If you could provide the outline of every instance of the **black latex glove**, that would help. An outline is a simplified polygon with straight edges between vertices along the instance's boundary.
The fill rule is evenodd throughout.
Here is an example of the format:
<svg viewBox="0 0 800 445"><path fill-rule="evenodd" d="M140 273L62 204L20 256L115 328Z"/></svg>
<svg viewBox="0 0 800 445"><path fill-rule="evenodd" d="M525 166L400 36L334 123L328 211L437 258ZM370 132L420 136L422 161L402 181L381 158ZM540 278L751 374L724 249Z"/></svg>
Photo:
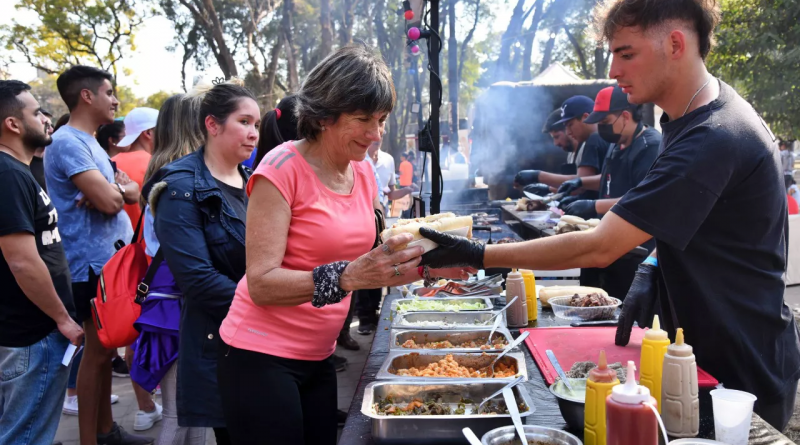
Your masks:
<svg viewBox="0 0 800 445"><path fill-rule="evenodd" d="M568 205L572 203L581 199L579 195L577 196L567 196L563 198L559 201L559 206L562 210L566 209Z"/></svg>
<svg viewBox="0 0 800 445"><path fill-rule="evenodd" d="M539 182L539 178L540 170L522 170L515 175L514 182L522 186L537 183Z"/></svg>
<svg viewBox="0 0 800 445"><path fill-rule="evenodd" d="M596 201L594 200L577 200L564 207L565 214L577 216L584 219L590 219L595 218L598 216L595 205Z"/></svg>
<svg viewBox="0 0 800 445"><path fill-rule="evenodd" d="M579 189L583 186L581 177L579 177L563 182L556 193L563 193L568 195L575 191Z"/></svg>
<svg viewBox="0 0 800 445"><path fill-rule="evenodd" d="M615 344L619 346L626 346L629 342L634 321L642 328L649 327L652 323L656 307L659 272L656 266L650 264L642 263L638 267L630 289L627 294L623 304L616 333Z"/></svg>
<svg viewBox="0 0 800 445"><path fill-rule="evenodd" d="M421 235L437 243L439 247L428 252L423 255L421 264L434 268L465 267L472 267L478 269L483 269L484 245L478 242L466 238L444 233L425 227L420 227L420 233Z"/></svg>
<svg viewBox="0 0 800 445"><path fill-rule="evenodd" d="M550 194L550 188L548 185L540 183L536 183L525 186L523 189L525 192L532 193L539 196L544 197Z"/></svg>

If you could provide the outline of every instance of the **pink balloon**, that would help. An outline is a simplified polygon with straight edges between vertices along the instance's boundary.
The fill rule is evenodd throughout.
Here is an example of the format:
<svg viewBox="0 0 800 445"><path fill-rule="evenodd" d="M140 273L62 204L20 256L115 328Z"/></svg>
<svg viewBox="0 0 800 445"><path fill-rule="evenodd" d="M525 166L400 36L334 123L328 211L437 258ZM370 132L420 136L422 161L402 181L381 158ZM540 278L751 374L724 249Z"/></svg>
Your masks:
<svg viewBox="0 0 800 445"><path fill-rule="evenodd" d="M420 51L420 49L418 45L413 45L411 48L411 53L415 55L418 55Z"/></svg>
<svg viewBox="0 0 800 445"><path fill-rule="evenodd" d="M417 40L421 37L421 33L420 29L416 27L413 27L408 30L408 35L409 39L413 40Z"/></svg>

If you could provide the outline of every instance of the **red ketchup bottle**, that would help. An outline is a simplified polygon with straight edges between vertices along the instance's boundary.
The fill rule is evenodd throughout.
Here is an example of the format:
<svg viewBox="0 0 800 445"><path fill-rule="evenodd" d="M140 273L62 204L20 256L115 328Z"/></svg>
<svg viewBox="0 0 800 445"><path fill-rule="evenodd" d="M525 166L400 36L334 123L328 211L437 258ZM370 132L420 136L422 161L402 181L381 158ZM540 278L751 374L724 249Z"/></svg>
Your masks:
<svg viewBox="0 0 800 445"><path fill-rule="evenodd" d="M626 384L615 386L606 400L607 445L658 445L658 423L655 413L646 404L656 406L657 402L650 394L648 388L636 384L635 375L635 365L633 361L628 361Z"/></svg>

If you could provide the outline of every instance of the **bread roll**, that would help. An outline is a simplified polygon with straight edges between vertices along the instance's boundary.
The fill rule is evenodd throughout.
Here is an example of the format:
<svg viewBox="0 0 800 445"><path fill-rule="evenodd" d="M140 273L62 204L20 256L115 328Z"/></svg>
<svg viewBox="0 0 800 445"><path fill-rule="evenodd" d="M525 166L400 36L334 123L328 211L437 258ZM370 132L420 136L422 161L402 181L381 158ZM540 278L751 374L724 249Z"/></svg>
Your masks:
<svg viewBox="0 0 800 445"><path fill-rule="evenodd" d="M468 228L467 238L472 238L472 232L473 218L469 216L456 217L453 213L446 213L444 214L432 215L428 217L431 220L426 222L424 217L417 220L403 220L403 224L396 223L392 227L385 230L381 233L381 239L385 242L393 236L402 233L409 233L413 235L413 240L419 240L425 238L419 233L419 229L424 226L441 232L445 232L466 227Z"/></svg>
<svg viewBox="0 0 800 445"><path fill-rule="evenodd" d="M586 221L582 218L572 215L565 215L560 218L560 222L564 222L568 224L572 224L576 225L581 224L586 224Z"/></svg>

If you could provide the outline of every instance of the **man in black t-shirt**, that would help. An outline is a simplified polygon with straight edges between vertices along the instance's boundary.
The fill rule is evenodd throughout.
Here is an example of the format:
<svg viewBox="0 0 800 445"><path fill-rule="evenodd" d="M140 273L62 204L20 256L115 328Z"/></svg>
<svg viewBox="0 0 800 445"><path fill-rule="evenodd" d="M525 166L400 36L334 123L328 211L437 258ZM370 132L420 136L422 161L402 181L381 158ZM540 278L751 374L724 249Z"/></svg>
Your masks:
<svg viewBox="0 0 800 445"><path fill-rule="evenodd" d="M58 215L47 194L39 185L30 172L29 165L35 150L50 143L46 121L36 100L28 91L31 87L20 81L0 81L0 209L0 286L3 290L0 294L0 370L3 376L0 387L0 443L23 443L34 444L51 443L57 428L69 370L62 362L69 343L80 346L84 332L73 319L74 315L69 269L57 227Z"/></svg>
<svg viewBox="0 0 800 445"><path fill-rule="evenodd" d="M694 347L697 364L729 388L750 392L756 396L754 411L778 430L785 428L793 412L800 373L800 337L792 313L784 302L788 231L786 195L777 140L755 110L728 85L710 75L703 62L711 47L713 30L720 19L717 3L700 0L612 0L599 6L596 15L614 56L609 72L633 104L654 103L664 110L662 147L646 178L614 205L596 229L521 243L487 246L422 228L419 232L441 246L423 255L423 263L435 268L460 265L484 268L515 267L538 270L604 266L651 238L656 238L657 250L640 266L622 309L616 343L626 346L634 319L642 326L649 325L653 312L660 308L663 324L673 339L677 327L683 328L686 342Z"/></svg>
<svg viewBox="0 0 800 445"><path fill-rule="evenodd" d="M564 182L577 178L594 176L601 172L609 145L597 135L597 124L586 124L582 121L593 111L594 101L586 96L573 96L565 101L559 109L552 112L545 124L545 128L551 135L558 146L563 149L569 151L568 162L562 166L558 173L545 172L538 170L522 170L515 177L515 187L521 187L526 191L542 196L556 189ZM597 196L596 192L589 191L582 197L586 199L593 199Z"/></svg>

